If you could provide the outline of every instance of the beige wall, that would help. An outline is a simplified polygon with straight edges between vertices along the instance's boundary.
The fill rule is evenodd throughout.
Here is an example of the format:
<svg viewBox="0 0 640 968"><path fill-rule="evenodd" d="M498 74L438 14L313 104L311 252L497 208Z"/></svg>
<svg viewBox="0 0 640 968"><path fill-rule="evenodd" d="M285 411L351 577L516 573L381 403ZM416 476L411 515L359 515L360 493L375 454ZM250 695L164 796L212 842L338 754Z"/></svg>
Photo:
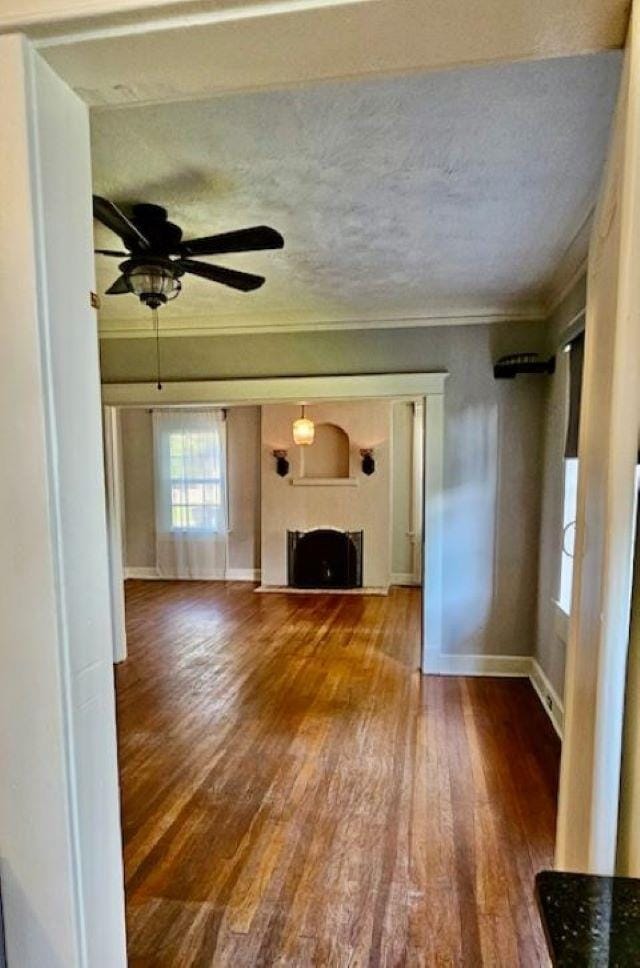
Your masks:
<svg viewBox="0 0 640 968"><path fill-rule="evenodd" d="M521 377L514 381L494 381L491 366L497 357L507 352L547 350L545 327L537 322L416 329L254 335L166 339L163 351L167 379L202 379L259 376L404 372L446 369L450 373L445 394L444 540L443 557L443 648L448 653L502 655L531 655L536 646L543 421L547 378ZM146 339L102 340L103 376L106 382L153 380L153 359Z"/></svg>
<svg viewBox="0 0 640 968"><path fill-rule="evenodd" d="M154 568L156 563L154 492L154 469L152 415L149 409L131 409L121 411L122 464L125 500L125 565L131 568Z"/></svg>
<svg viewBox="0 0 640 968"><path fill-rule="evenodd" d="M260 412L258 407L235 407L228 410L227 417L227 442L229 493L229 513L228 568L234 578L233 571L252 572L260 568L260 478L259 459L260 437ZM121 413L124 488L125 492L125 563L127 568L155 568L155 540L154 481L152 415L148 409L124 409Z"/></svg>
<svg viewBox="0 0 640 968"><path fill-rule="evenodd" d="M609 875L614 872L619 821L619 797L625 684L627 668L636 500L636 474L640 428L640 273L640 193L637 176L640 160L640 5L633 8L608 158L594 216L589 253L582 405L579 440L579 470L572 609L568 640L565 698L565 749L560 774L555 864L562 869Z"/></svg>
<svg viewBox="0 0 640 968"><path fill-rule="evenodd" d="M227 412L227 438L229 501L229 519L228 566L232 578L234 570L247 571L258 571L260 567L260 520L261 516L260 499L260 407L231 407Z"/></svg>
<svg viewBox="0 0 640 968"><path fill-rule="evenodd" d="M558 597L563 523L564 479L564 452L568 403L568 356L561 352L561 346L584 322L583 317L576 319L584 309L586 297L585 276L577 282L548 320L549 352L556 353L556 373L545 381L544 404L544 432L538 605L535 656L561 701L564 693L566 643L558 633L558 622L555 601Z"/></svg>
<svg viewBox="0 0 640 968"><path fill-rule="evenodd" d="M539 323L502 323L491 325L290 333L255 334L166 338L162 346L163 375L165 380L225 379L230 378L335 374L411 372L448 368L455 383L466 372L487 378L487 369L495 357L528 348L535 350L545 346L545 328ZM102 382L111 383L155 380L155 360L150 339L119 339L100 340Z"/></svg>
<svg viewBox="0 0 640 968"><path fill-rule="evenodd" d="M260 407L232 407L227 412L227 442L230 512L228 554L228 566L232 578L234 572L258 572L260 568ZM125 560L127 568L155 568L155 531L152 417L149 409L124 409L121 413L123 468L125 492ZM411 571L411 544L406 535L409 525L411 486L412 404L399 402L394 405L394 474L393 547L392 572L404 574Z"/></svg>
<svg viewBox="0 0 640 968"><path fill-rule="evenodd" d="M304 475L304 448L292 445L291 434L292 423L300 415L297 407L285 404L262 406L262 582L266 585L287 585L287 530L304 530L323 527L333 527L351 531L363 530L363 586L385 587L389 584L391 559L391 481L390 462L391 440L391 402L374 400L316 404L307 408L307 414L316 424L331 423L345 431L349 438L349 475L357 485L326 485L296 486L291 482ZM284 479L276 475L273 449L288 449L290 474ZM374 447L376 467L374 475L367 476L362 473L359 449L366 447Z"/></svg>
<svg viewBox="0 0 640 968"><path fill-rule="evenodd" d="M545 396L545 412L540 550L540 565L538 611L538 623L535 656L559 697L563 698L566 643L558 634L556 599L559 593L560 569L562 545L564 486L564 449L567 414L568 357L560 352L556 358L556 373L549 379Z"/></svg>

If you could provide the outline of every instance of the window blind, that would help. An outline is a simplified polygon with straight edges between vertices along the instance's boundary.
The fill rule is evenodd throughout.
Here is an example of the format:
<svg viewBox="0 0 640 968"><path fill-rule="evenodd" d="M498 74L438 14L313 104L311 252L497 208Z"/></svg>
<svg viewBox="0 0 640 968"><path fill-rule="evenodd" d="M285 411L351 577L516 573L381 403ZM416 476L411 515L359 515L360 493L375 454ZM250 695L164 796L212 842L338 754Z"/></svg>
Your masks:
<svg viewBox="0 0 640 968"><path fill-rule="evenodd" d="M578 446L582 389L583 364L584 356L584 330L572 339L569 345L570 349L569 356L569 409L565 447L565 458L569 459L578 457Z"/></svg>

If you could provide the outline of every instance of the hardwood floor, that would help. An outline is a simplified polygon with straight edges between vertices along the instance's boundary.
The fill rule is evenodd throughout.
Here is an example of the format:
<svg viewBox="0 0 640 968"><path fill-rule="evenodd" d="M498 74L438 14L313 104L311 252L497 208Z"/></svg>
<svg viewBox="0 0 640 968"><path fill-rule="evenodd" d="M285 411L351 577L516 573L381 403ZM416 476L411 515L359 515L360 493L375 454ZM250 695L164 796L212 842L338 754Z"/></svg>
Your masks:
<svg viewBox="0 0 640 968"><path fill-rule="evenodd" d="M296 966L533 966L548 964L532 892L534 873L552 861L559 744L529 683L521 680L421 677L416 670L420 611L418 590L398 587L387 597L256 595L247 583L129 581L126 588L129 659L116 670L130 966Z"/></svg>

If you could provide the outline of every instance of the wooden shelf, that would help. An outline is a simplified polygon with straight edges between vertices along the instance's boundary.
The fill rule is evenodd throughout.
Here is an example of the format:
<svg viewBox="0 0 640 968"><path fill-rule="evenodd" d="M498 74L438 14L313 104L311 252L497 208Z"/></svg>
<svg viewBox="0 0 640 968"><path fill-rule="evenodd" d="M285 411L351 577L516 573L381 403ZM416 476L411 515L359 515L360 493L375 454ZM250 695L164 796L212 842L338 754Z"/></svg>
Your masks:
<svg viewBox="0 0 640 968"><path fill-rule="evenodd" d="M329 486L333 487L338 486L358 486L359 483L358 478L351 477L347 478L303 478L293 478L290 483L294 486Z"/></svg>
<svg viewBox="0 0 640 968"><path fill-rule="evenodd" d="M519 374L542 374L549 375L555 373L555 357L553 356L547 360L511 361L511 358L502 358L495 363L494 368L494 379L513 379ZM537 354L530 354L534 356Z"/></svg>

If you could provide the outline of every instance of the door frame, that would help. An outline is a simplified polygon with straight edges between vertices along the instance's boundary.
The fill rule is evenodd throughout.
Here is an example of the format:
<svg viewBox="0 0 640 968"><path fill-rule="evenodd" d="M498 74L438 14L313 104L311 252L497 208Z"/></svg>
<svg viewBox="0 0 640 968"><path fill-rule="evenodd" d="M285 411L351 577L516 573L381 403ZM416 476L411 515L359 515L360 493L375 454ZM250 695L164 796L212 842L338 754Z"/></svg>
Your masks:
<svg viewBox="0 0 640 968"><path fill-rule="evenodd" d="M103 424L107 535L109 555L110 600L113 632L113 656L114 664L123 661L127 658L127 646L124 599L122 589L125 575L124 547L125 543L124 492L121 428L117 407L103 407Z"/></svg>
<svg viewBox="0 0 640 968"><path fill-rule="evenodd" d="M19 355L29 337L29 361L34 373L41 367L45 378L32 388L24 384L16 390L15 399L6 412L6 421L13 420L14 413L22 413L21 401L25 401L24 412L32 416L36 433L29 436L29 447L22 448L20 458L25 462L37 447L40 464L36 470L32 462L25 478L31 486L44 483L43 491L52 484L55 491L58 471L66 469L66 454L59 458L50 445L63 424L58 412L48 408L47 383L51 378L46 369L50 359L49 342L57 349L64 338L49 321L50 301L47 295L46 272L53 250L43 257L37 239L46 226L44 203L54 196L48 184L40 184L41 175L52 167L51 158L44 167L32 134L49 118L46 109L35 102L28 74L24 85L24 66L29 67L31 44L14 34L2 39L16 46L14 62L3 65L3 70L18 92L8 87L7 105L10 110L11 132L9 161L17 162L7 169L8 176L5 182L5 194L10 203L7 209L19 232L12 237L6 251L18 253L17 239L29 258L21 261L15 279L24 279L24 285L13 285L2 298L6 319L20 319L22 325L10 328L12 340L7 344L7 367L22 359ZM6 713L15 709L22 714L18 701L22 685L32 702L36 686L46 686L51 699L51 720L55 721L61 750L54 750L50 732L42 732L42 738L47 740L47 763L43 757L39 774L27 759L15 769L20 781L26 781L22 813L33 802L45 805L48 813L46 829L49 845L56 839L51 836L53 807L60 805L60 829L67 823L70 833L74 832L74 816L70 803L77 794L83 792L83 781L73 769L73 739L65 719L68 702L67 691L71 668L69 646L63 639L56 641L60 629L56 626L56 615L64 615L68 606L75 606L80 596L75 592L65 599L59 583L52 582L51 608L52 618L40 636L38 660L28 668L25 660L19 671L25 677L20 679L14 667L5 679L5 690L14 705ZM98 863L97 854L88 852L80 843L70 865L47 867L41 855L37 859L37 868L28 882L24 877L16 883L20 890L7 891L7 861L3 858L3 872L6 922L14 937L23 928L34 924L37 911L37 929L42 933L53 924L58 925L90 941L111 935L107 915L120 916L121 889L107 891L104 867ZM429 455L429 445L435 445L432 434L426 433L425 468L439 487L432 489L430 506L425 508L425 536L430 533L425 571L430 592L430 602L425 609L424 629L430 645L423 663L424 671L439 671L431 665L441 647L442 621L442 464L443 448ZM589 704L576 691L575 712L575 731L568 731L565 741L565 779L575 771L570 751L580 744L585 722L595 728L602 755L611 755L606 743L608 733L603 727L604 718L596 718ZM588 774L589 786L575 793L568 789L563 808L567 820L566 829L570 831L576 800L584 796L597 803L592 820L595 831L609 789L595 769ZM109 776L89 805L97 810L109 801L112 816L102 826L107 829L109 858L120 865L121 859L114 836L118 827L114 809L117 778L113 770L113 783ZM36 562L63 559L66 553L62 535L54 528L43 527L30 550ZM73 391L74 380L86 373L86 360L76 359L80 352L71 340L67 340L60 358L69 362L66 385ZM122 26L118 34L125 37L136 28L140 31L153 30L152 18L148 7L159 6L156 0L140 0L141 15L134 26ZM427 424L431 427L443 426L443 393L425 392L428 409ZM70 914L60 913L55 919L36 902L54 893L58 899L64 894L78 895L69 899ZM38 843L36 824L27 838L12 838L20 861L31 854ZM87 910L82 910L78 900L84 884L79 872L79 860L85 860L84 882L88 884L95 874L100 891L87 892ZM47 786L45 797L30 794L33 779L41 774L50 776L57 786ZM19 29L24 26L24 16L19 12L2 19L2 29ZM601 662L593 675L599 685L606 687L607 654L603 653ZM78 278L77 272L69 272L69 293L86 292L87 287ZM102 734L95 737L95 749L115 749L115 736L105 741ZM87 19L94 27L100 24L94 14L104 0L89 3ZM44 11L45 3L37 3L38 11L29 18L32 25L51 17ZM98 562L102 592L107 592L106 548L103 562ZM24 702L22 707L33 721L35 713L42 714L43 703L30 704ZM71 959L67 958L64 964L87 964L87 958L78 944L78 953ZM67 129L63 123L56 128L57 146L64 146ZM57 324L68 316L59 306L54 306L51 318ZM67 0L59 14L77 15L77 5ZM41 675L44 649L51 662L51 675ZM573 651L577 667L584 664L575 635ZM37 610L31 608L28 618L33 626L41 611L40 594ZM17 809L11 815L14 826L22 831L24 825ZM433 374L404 374L406 380L437 376ZM109 965L124 964L126 957L123 950ZM93 734L86 728L81 735L88 744ZM97 461L87 461L87 471L97 470ZM21 936L33 946L37 940L23 932ZM633 137L637 141L638 121L634 116ZM167 29L177 32L185 27L183 22ZM167 400L172 385L166 385L162 399ZM14 595L16 615L23 603ZM333 381L332 395L335 400L335 378L312 378ZM95 835L99 840L104 831L96 826ZM49 278L53 281L62 277L51 271ZM347 377L349 381L364 380L368 377ZM106 392L108 397L118 388L110 386ZM244 384L245 390L253 381L231 381ZM24 965L39 963L23 957ZM21 641L21 660L25 655L24 641ZM90 710L83 694L83 710ZM88 152L88 130L83 143ZM20 908L13 906L14 898L20 900ZM192 391L203 384L188 384ZM33 232L38 250L34 256ZM25 47L18 57L18 47L21 43ZM12 830L4 823L3 834ZM410 396L420 395L420 390L414 390ZM88 757L86 767L95 765ZM157 405L159 397L156 392L153 400ZM216 80L220 81L220 71L216 71ZM7 556L7 571L12 567ZM236 402L248 402L240 396ZM113 405L131 405L124 401ZM48 570L55 576L53 564ZM75 357L68 354L73 346ZM600 692L606 699L606 688ZM31 180L23 177L26 170ZM377 390L375 396L386 395ZM391 376L377 379L393 380ZM14 787L13 801L15 806L16 796ZM35 413L38 406L43 414ZM292 380L283 381L291 386ZM17 469L20 461L13 462ZM47 506L43 498L40 505ZM14 265L8 257L7 264ZM154 389L147 384L147 391ZM29 726L33 734L33 722ZM58 381L56 389L63 383Z"/></svg>
<svg viewBox="0 0 640 968"><path fill-rule="evenodd" d="M424 408L423 439L423 456L422 613L421 669L424 674L439 671L442 648L442 573L444 426L444 395L447 371L420 373L401 373L376 375L287 377L277 378L175 382L164 383L161 390L153 383L102 384L102 400L106 419L113 435L119 408L147 408L155 406L203 406L259 405L269 403L312 403L327 400L380 399L422 399ZM121 534L115 526L110 529L112 576L114 565L121 561ZM112 590L115 629L123 611L123 583L121 579ZM108 466L107 479L108 506L116 508L119 498L109 493L118 481L119 474ZM119 518L120 514L112 512L112 517Z"/></svg>

